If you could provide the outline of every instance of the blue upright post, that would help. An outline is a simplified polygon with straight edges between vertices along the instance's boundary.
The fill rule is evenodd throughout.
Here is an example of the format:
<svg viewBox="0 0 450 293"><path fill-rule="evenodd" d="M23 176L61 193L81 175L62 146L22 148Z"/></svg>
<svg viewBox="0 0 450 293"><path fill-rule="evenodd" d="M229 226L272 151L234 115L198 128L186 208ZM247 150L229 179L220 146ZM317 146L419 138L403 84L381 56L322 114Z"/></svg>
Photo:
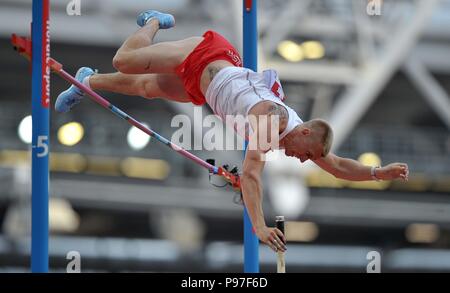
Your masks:
<svg viewBox="0 0 450 293"><path fill-rule="evenodd" d="M243 0L243 47L244 55L243 59L245 67L257 71L257 42L258 38L257 23L257 0ZM246 208L244 208L244 273L259 273L259 241L254 231Z"/></svg>
<svg viewBox="0 0 450 293"><path fill-rule="evenodd" d="M32 218L31 271L34 273L43 273L48 272L48 213L49 167L48 163L49 147L49 86L50 71L47 60L49 57L49 34L48 30L49 22L49 0L33 0L32 7Z"/></svg>

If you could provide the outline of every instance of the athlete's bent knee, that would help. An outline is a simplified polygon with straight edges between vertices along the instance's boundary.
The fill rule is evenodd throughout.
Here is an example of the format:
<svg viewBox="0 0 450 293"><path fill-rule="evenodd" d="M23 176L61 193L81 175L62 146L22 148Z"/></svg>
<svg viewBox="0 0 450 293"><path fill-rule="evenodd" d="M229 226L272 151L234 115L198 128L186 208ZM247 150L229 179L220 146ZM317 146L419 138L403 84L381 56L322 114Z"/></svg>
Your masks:
<svg viewBox="0 0 450 293"><path fill-rule="evenodd" d="M113 63L113 67L120 72L124 73L133 73L131 72L130 72L129 63L129 57L122 53L122 54L119 53L114 56L112 63Z"/></svg>

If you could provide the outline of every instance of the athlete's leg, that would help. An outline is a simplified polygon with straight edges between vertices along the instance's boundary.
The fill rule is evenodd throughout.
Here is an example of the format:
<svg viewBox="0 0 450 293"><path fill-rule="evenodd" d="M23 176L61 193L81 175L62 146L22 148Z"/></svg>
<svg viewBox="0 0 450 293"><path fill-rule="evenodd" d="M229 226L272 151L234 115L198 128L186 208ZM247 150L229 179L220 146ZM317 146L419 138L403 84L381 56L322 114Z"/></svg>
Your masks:
<svg viewBox="0 0 450 293"><path fill-rule="evenodd" d="M194 37L178 41L170 42L164 42L152 45L153 39L159 28L159 21L156 19L152 19L145 25L127 39L119 49L113 59L113 65L119 72L130 74L159 73L174 73L177 66L181 64L184 60L203 39L202 37Z"/></svg>
<svg viewBox="0 0 450 293"><path fill-rule="evenodd" d="M154 37L159 30L159 20L155 18L151 20L145 25L139 29L125 40L125 41L117 51L117 56L124 53L128 53L140 48L147 47L153 44Z"/></svg>
<svg viewBox="0 0 450 293"><path fill-rule="evenodd" d="M169 100L180 102L191 102L186 92L185 92L183 84L179 77L173 74L142 74L141 75L117 73L101 74L96 74L89 77L89 86L94 90L102 90L119 93L127 95L132 95L141 96L147 98L163 98Z"/></svg>
<svg viewBox="0 0 450 293"><path fill-rule="evenodd" d="M174 74L176 68L204 38L196 37L173 42L169 42L151 45L156 32L161 28L169 28L173 26L174 21L172 16L153 11L147 11L138 16L138 24L143 27L128 38L118 51L113 61L115 67L123 74L145 74L158 73L157 75L141 76L134 77L122 75L118 73L109 75L94 75L94 71L90 68L80 68L77 73L76 78L79 82L84 82L93 77L93 85L98 81L98 89L104 89L126 94L141 95L149 98L158 96L181 102L190 102L189 98L184 90L182 81ZM55 109L60 112L67 112L83 98L83 92L73 85L58 96L55 105Z"/></svg>

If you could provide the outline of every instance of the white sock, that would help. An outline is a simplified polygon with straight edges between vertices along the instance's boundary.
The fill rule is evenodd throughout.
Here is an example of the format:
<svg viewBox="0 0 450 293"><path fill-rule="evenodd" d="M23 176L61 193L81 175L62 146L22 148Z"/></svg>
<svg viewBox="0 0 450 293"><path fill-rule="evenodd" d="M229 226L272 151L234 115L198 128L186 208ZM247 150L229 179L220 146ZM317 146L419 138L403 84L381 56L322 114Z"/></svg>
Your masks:
<svg viewBox="0 0 450 293"><path fill-rule="evenodd" d="M146 20L144 25L146 25L152 20L156 18L155 16L151 17L150 18Z"/></svg>
<svg viewBox="0 0 450 293"><path fill-rule="evenodd" d="M91 76L88 76L84 78L82 82L82 84L89 88L91 88L90 85L89 80Z"/></svg>

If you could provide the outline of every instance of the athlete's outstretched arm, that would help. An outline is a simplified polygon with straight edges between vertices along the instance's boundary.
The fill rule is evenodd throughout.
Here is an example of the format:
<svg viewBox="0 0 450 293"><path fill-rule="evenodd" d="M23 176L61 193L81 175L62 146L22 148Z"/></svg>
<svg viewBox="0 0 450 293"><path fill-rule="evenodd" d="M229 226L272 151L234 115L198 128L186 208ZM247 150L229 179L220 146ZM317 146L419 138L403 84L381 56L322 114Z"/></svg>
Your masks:
<svg viewBox="0 0 450 293"><path fill-rule="evenodd" d="M353 181L364 181L375 180L372 176L372 166L366 166L355 160L340 157L331 153L325 157L314 161L317 165L337 178ZM409 173L408 165L404 163L394 163L375 169L375 177L380 180L387 180L402 179L407 181Z"/></svg>

